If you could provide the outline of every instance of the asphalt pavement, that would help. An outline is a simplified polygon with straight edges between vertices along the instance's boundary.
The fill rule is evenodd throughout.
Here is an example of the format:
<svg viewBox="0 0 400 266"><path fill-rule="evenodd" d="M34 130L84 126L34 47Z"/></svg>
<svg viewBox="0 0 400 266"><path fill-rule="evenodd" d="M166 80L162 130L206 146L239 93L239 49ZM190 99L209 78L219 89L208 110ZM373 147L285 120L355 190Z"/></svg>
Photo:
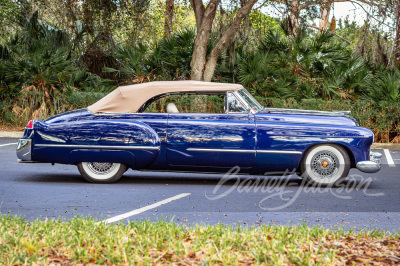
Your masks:
<svg viewBox="0 0 400 266"><path fill-rule="evenodd" d="M383 154L383 169L377 174L366 174L352 168L346 182L336 188L317 188L306 186L296 175L278 176L253 176L205 174L127 171L119 182L111 184L97 184L87 183L80 175L76 167L72 165L26 164L18 163L15 153L17 139L0 138L0 212L4 214L21 215L28 219L64 218L69 219L77 215L85 217L90 216L110 222L147 219L155 220L165 219L188 225L201 223L210 224L223 223L233 225L289 224L294 225L301 223L334 227L354 228L358 230L379 228L392 231L400 230L400 150L375 150Z"/></svg>

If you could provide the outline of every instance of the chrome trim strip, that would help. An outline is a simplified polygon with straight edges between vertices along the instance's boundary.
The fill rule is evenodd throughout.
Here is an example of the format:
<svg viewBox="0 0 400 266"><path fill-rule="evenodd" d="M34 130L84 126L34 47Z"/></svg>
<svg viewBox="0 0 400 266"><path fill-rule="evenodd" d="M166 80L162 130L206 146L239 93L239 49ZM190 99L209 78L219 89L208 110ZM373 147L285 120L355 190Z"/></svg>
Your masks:
<svg viewBox="0 0 400 266"><path fill-rule="evenodd" d="M210 152L220 152L239 153L259 153L278 154L302 154L302 152L298 151L290 151L270 150L249 150L229 149L216 149L198 148L188 148L187 151L191 151Z"/></svg>
<svg viewBox="0 0 400 266"><path fill-rule="evenodd" d="M257 151L253 150L248 150L230 149L216 149L198 148L188 148L187 151L192 151L209 152L221 152L238 153L254 153Z"/></svg>
<svg viewBox="0 0 400 266"><path fill-rule="evenodd" d="M18 163L40 163L42 162L34 161L26 161L19 159L18 158Z"/></svg>
<svg viewBox="0 0 400 266"><path fill-rule="evenodd" d="M71 145L53 144L37 144L34 146L39 147L47 147L66 148L73 148L92 149L117 149L136 150L159 150L160 148L161 147L145 146L114 146L94 145Z"/></svg>
<svg viewBox="0 0 400 266"><path fill-rule="evenodd" d="M288 151L272 150L257 150L257 153L275 154L296 154L301 155L302 153L303 152L297 151Z"/></svg>

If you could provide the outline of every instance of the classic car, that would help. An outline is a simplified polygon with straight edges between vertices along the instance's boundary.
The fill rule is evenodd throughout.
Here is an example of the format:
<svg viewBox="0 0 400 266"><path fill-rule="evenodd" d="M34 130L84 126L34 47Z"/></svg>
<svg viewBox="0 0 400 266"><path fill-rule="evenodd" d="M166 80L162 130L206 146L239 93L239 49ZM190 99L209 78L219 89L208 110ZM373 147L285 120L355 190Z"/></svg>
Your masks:
<svg viewBox="0 0 400 266"><path fill-rule="evenodd" d="M234 167L239 167L241 174L264 175L274 175L294 171L309 183L327 186L337 184L346 178L351 168L356 168L363 172L374 173L380 170L381 154L369 151L374 139L373 132L369 129L360 127L356 120L342 112L332 112L269 108L263 108L242 85L237 84L191 81L159 81L119 87L92 105L85 108L56 115L43 121L31 120L26 126L23 137L17 144L17 157L21 163L36 162L45 163L74 164L85 179L90 182L101 183L117 182L127 169L156 171L213 172L225 173ZM187 101L180 105L173 102L186 95L198 96L201 100ZM207 112L206 107L216 101L219 106ZM205 107L201 110L194 108L196 104ZM215 97L211 101L206 97Z"/></svg>

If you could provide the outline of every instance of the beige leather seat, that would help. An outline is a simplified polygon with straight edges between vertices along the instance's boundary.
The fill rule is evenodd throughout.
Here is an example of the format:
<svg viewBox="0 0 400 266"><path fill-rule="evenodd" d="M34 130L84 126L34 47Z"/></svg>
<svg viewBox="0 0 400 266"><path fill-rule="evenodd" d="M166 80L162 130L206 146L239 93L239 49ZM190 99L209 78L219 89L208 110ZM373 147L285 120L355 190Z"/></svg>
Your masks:
<svg viewBox="0 0 400 266"><path fill-rule="evenodd" d="M174 103L168 103L166 109L168 114L169 113L179 113L179 111Z"/></svg>

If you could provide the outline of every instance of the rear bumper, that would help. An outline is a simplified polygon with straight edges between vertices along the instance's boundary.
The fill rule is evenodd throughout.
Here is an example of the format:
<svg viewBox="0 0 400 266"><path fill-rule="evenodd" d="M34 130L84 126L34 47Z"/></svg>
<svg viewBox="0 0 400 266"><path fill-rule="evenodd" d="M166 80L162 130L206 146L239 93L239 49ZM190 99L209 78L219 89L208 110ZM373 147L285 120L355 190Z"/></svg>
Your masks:
<svg viewBox="0 0 400 266"><path fill-rule="evenodd" d="M19 162L30 162L32 158L32 140L30 139L19 139L18 142L16 152Z"/></svg>
<svg viewBox="0 0 400 266"><path fill-rule="evenodd" d="M362 161L358 163L357 162L356 168L361 171L367 173L375 173L381 170L381 160L382 154L381 154L377 152L370 152L370 161Z"/></svg>

